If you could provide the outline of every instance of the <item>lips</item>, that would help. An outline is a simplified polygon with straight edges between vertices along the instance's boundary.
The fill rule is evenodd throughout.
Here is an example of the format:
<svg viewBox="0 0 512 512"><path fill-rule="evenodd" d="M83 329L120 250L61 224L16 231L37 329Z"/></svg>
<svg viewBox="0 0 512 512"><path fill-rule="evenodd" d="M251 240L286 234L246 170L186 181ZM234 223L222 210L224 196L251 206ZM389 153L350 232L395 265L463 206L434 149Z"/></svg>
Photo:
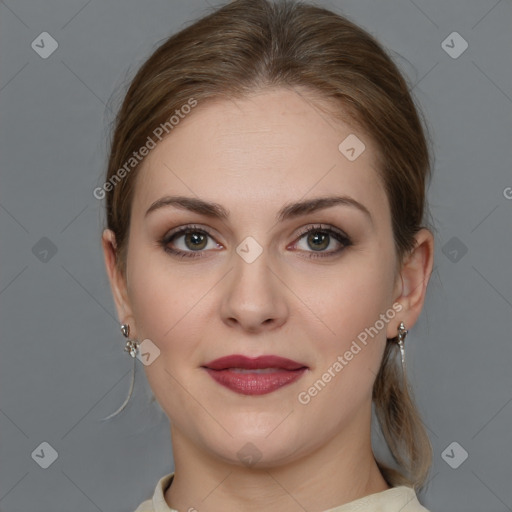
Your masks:
<svg viewBox="0 0 512 512"><path fill-rule="evenodd" d="M241 355L230 355L211 361L203 366L209 375L219 384L235 392L246 395L260 395L272 392L299 379L309 368L301 363L275 355L268 355L252 358Z"/></svg>

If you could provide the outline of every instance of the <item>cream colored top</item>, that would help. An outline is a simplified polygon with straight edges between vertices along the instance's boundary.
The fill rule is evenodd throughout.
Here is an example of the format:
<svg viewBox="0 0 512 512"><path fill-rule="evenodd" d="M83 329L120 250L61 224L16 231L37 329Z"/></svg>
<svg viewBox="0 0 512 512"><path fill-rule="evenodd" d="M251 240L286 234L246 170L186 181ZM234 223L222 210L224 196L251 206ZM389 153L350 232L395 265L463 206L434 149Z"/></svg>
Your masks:
<svg viewBox="0 0 512 512"><path fill-rule="evenodd" d="M334 508L329 509L324 512L419 512L430 512L421 505L417 499L414 489L406 486L398 486L356 500ZM169 507L164 498L164 494L171 482L175 473L171 473L162 477L158 482L152 498L141 503L135 512L179 512Z"/></svg>

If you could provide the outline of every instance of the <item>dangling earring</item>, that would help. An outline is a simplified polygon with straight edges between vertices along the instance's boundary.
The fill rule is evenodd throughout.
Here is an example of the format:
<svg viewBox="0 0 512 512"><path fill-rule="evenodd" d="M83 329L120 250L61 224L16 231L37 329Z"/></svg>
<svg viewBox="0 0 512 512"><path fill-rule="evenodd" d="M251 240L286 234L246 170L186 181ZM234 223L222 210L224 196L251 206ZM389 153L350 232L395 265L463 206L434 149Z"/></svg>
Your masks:
<svg viewBox="0 0 512 512"><path fill-rule="evenodd" d="M135 374L136 356L138 351L139 343L134 339L129 339L130 328L128 324L121 324L120 328L123 335L127 340L124 349L124 351L128 352L133 359L132 377L129 392L127 398L118 410L106 417L100 419L101 421L105 421L115 416L121 412L126 406L129 401L133 391L134 386Z"/></svg>
<svg viewBox="0 0 512 512"><path fill-rule="evenodd" d="M128 352L132 358L135 358L137 354L138 349L138 345L139 345L137 341L132 339L129 339L130 328L128 324L121 324L120 328L124 336L127 340L125 346L124 351Z"/></svg>
<svg viewBox="0 0 512 512"><path fill-rule="evenodd" d="M401 360L403 372L405 373L405 352L404 341L408 332L405 328L403 321L399 324L397 331L398 331L396 339L400 349L401 355Z"/></svg>

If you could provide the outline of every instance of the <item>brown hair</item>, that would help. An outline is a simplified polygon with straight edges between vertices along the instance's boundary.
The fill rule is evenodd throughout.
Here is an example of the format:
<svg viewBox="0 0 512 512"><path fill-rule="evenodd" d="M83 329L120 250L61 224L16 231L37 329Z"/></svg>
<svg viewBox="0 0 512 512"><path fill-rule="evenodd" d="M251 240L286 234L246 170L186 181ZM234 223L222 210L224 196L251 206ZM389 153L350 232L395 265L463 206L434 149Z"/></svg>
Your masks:
<svg viewBox="0 0 512 512"><path fill-rule="evenodd" d="M406 82L395 64L375 39L365 31L345 18L320 7L286 0L272 3L265 0L235 0L177 33L160 45L138 71L128 90L116 120L107 172L107 182L111 183L106 195L107 226L116 234L119 269L124 272L131 206L138 165L122 173L123 179L114 180L135 152L145 145L158 126L167 124L170 130L169 118L185 105L221 97L234 98L265 87L304 87L323 99L334 101L338 108L329 112L333 117L347 115L375 142L379 155L379 169L390 205L394 239L399 263L415 244L414 235L421 229L425 210L425 190L430 171L430 158L424 129ZM400 472L378 462L381 472L390 485L413 485L416 489L424 484L431 462L430 442L410 393L406 379L396 361L397 345L388 342L373 390L373 400L377 417L388 446Z"/></svg>

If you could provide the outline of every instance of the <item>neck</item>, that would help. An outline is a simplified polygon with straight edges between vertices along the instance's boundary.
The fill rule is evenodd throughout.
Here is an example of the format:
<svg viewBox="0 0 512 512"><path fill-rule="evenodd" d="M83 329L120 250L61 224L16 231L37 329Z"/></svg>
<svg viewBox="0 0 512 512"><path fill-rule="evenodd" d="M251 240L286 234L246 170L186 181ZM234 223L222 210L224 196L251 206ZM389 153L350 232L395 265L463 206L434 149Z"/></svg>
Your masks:
<svg viewBox="0 0 512 512"><path fill-rule="evenodd" d="M197 510L203 512L218 510L230 510L295 512L299 510L326 510L390 488L379 470L372 451L370 429L362 435L358 432L343 432L305 456L285 465L262 468L254 467L250 468L225 462L202 451L184 434L171 426L175 467L175 474L172 484L165 493L165 498L170 507L179 510Z"/></svg>

